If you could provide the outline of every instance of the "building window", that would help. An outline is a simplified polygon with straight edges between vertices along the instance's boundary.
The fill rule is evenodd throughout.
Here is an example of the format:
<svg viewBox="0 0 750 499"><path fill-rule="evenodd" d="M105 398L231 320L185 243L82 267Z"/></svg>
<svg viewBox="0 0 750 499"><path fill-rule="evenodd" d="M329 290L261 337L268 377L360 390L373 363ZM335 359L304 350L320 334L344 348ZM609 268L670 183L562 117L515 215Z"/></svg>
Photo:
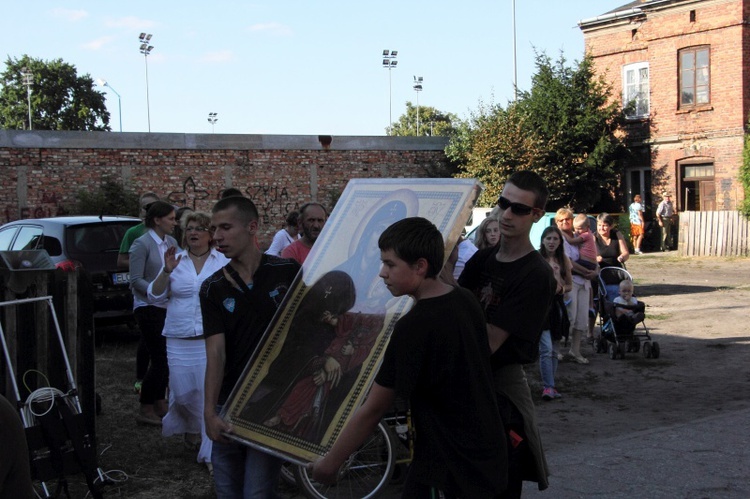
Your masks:
<svg viewBox="0 0 750 499"><path fill-rule="evenodd" d="M680 109L690 108L710 104L710 67L709 46L702 46L684 49L679 51L679 105Z"/></svg>
<svg viewBox="0 0 750 499"><path fill-rule="evenodd" d="M623 105L625 112L627 118L640 118L649 116L649 66L646 61L641 63L630 64L623 67Z"/></svg>

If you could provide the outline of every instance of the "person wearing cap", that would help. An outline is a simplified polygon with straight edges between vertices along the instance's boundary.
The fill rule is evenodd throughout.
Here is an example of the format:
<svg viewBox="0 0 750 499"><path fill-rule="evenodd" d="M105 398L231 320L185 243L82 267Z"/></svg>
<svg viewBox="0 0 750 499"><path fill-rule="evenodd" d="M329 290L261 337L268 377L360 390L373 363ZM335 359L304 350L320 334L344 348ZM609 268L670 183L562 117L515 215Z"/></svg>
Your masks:
<svg viewBox="0 0 750 499"><path fill-rule="evenodd" d="M657 208L656 214L659 226L661 227L662 234L661 243L661 251L667 251L672 249L672 229L673 217L675 213L674 207L671 200L671 194L666 191L663 194L663 198Z"/></svg>

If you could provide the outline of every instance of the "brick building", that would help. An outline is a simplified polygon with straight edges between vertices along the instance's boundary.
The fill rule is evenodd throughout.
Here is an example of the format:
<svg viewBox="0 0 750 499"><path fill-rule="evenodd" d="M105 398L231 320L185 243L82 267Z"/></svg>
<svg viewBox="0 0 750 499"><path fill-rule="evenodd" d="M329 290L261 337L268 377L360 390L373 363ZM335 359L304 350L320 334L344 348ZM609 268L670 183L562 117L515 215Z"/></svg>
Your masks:
<svg viewBox="0 0 750 499"><path fill-rule="evenodd" d="M681 211L735 210L744 197L738 174L742 162L744 135L750 104L750 0L641 0L628 3L610 12L580 21L579 26L584 35L586 49L594 58L595 67L613 85L613 95L621 96L628 118L628 143L633 155L624 169L623 190L628 199L640 192L647 206L655 208L664 190L673 192L675 205Z"/></svg>

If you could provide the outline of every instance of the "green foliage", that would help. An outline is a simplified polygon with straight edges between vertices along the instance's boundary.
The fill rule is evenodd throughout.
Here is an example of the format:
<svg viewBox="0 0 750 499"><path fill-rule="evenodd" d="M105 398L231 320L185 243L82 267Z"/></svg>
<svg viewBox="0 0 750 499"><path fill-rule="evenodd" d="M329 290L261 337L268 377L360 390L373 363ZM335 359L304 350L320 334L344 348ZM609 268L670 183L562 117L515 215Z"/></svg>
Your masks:
<svg viewBox="0 0 750 499"><path fill-rule="evenodd" d="M121 184L112 180L105 180L101 186L95 190L82 189L78 191L76 205L71 214L82 215L121 215L138 216L139 212L139 195L127 189Z"/></svg>
<svg viewBox="0 0 750 499"><path fill-rule="evenodd" d="M418 108L407 100L406 105L406 112L399 117L398 121L392 124L386 131L388 136L450 136L453 132L453 123L458 121L457 116L451 113L444 113L432 107L420 106ZM419 133L417 133L417 115L419 118Z"/></svg>
<svg viewBox="0 0 750 499"><path fill-rule="evenodd" d="M610 103L610 90L603 78L595 76L590 55L573 67L568 67L562 55L554 64L545 54L537 54L536 61L537 72L532 79L532 90L520 92L517 102L511 103L506 107L481 105L463 132L454 136L445 152L451 160L460 163L461 176L478 178L485 184L486 190L480 202L496 198L508 176L517 170L534 170L546 179L550 192L549 210L566 205L577 211L586 211L600 200L602 192L611 192L617 185L618 174L617 163L626 151L618 132L623 121L622 111L616 103Z"/></svg>
<svg viewBox="0 0 750 499"><path fill-rule="evenodd" d="M744 198L742 206L740 208L741 213L747 218L750 219L750 134L745 133L744 139L743 162L740 168L739 176L744 192Z"/></svg>
<svg viewBox="0 0 750 499"><path fill-rule="evenodd" d="M21 71L27 67L33 75L31 90L32 129L37 130L88 130L109 131L110 115L106 108L104 95L94 89L94 82L90 75L78 76L75 66L65 63L61 59L46 61L25 56L14 60L9 57L6 62L6 69L0 76L2 87L0 94L0 129L29 129L27 91Z"/></svg>

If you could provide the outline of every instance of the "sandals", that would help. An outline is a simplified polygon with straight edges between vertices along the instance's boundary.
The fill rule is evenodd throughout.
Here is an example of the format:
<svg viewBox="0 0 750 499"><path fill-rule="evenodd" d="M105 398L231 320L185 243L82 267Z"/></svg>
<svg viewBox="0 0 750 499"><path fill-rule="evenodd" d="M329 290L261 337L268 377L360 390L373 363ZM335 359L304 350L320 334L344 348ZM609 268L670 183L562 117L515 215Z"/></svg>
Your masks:
<svg viewBox="0 0 750 499"><path fill-rule="evenodd" d="M141 414L140 413L135 416L136 423L140 425L155 426L162 426L162 419L155 415L154 416Z"/></svg>

